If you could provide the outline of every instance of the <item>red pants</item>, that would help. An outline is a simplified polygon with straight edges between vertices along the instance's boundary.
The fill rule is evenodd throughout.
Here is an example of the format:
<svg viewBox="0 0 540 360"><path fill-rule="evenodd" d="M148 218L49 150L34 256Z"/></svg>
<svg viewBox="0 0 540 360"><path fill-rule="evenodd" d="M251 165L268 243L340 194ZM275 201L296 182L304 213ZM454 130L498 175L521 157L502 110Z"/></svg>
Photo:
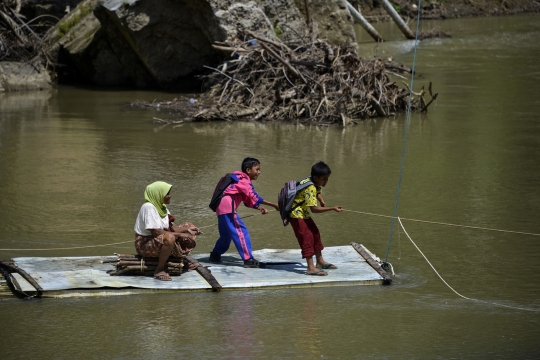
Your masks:
<svg viewBox="0 0 540 360"><path fill-rule="evenodd" d="M324 248L320 238L320 233L316 225L312 219L302 219L290 218L290 223L294 231L299 244L301 249L302 257L303 258L311 257L317 253L321 252Z"/></svg>

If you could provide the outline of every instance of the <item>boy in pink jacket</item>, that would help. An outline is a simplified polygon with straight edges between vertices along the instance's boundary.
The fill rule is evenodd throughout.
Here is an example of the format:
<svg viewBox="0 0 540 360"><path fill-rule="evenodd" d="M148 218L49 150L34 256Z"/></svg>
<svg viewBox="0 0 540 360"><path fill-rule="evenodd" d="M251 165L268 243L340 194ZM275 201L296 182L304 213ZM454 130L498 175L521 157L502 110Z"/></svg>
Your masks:
<svg viewBox="0 0 540 360"><path fill-rule="evenodd" d="M263 204L271 206L278 210L279 208L277 204L266 201L256 192L253 186L252 181L256 180L260 174L260 163L257 159L248 157L243 160L241 167L242 171L236 171L232 173L234 182L223 191L224 195L216 209L216 214L218 218L218 227L220 236L216 243L214 248L210 254L210 262L221 262L221 255L225 253L229 248L231 241L233 241L240 255L244 261L244 267L253 268L264 267L264 263L259 263L252 255L252 249L250 237L248 230L241 218L237 215L236 210L242 202L249 207L260 210L262 214L267 214L269 211L261 206Z"/></svg>

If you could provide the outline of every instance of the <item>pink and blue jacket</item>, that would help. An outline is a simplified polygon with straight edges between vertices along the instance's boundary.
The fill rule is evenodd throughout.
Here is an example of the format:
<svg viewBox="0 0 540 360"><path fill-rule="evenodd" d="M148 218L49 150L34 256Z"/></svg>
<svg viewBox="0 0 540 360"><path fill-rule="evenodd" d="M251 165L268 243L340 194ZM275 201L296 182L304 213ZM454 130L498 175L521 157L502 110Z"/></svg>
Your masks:
<svg viewBox="0 0 540 360"><path fill-rule="evenodd" d="M216 215L220 215L234 213L238 207L243 202L248 207L255 208L259 207L264 200L255 190L248 175L240 171L234 171L232 174L233 179L237 182L228 186L223 193L225 195L216 209Z"/></svg>

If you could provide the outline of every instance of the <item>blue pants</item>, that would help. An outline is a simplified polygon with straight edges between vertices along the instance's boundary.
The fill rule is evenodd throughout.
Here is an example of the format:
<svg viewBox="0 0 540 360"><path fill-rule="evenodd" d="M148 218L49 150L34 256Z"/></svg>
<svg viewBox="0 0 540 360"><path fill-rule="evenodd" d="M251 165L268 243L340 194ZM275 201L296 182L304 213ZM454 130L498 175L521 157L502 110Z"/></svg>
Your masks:
<svg viewBox="0 0 540 360"><path fill-rule="evenodd" d="M248 260L252 258L252 247L249 233L247 228L237 213L230 213L228 214L218 215L218 228L220 236L215 245L213 252L221 255L225 253L229 248L231 241L233 241L239 253L243 260Z"/></svg>

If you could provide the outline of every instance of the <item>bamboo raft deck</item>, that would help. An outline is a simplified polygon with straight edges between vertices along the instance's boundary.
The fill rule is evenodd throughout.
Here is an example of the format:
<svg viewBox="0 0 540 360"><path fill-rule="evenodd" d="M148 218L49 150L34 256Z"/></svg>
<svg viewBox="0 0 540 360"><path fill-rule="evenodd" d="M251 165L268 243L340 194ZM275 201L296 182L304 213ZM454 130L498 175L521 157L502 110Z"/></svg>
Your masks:
<svg viewBox="0 0 540 360"><path fill-rule="evenodd" d="M194 254L193 257L203 266L193 270L184 272L179 276L173 276L171 281L158 281L149 276L110 275L106 272L114 268L110 263L116 256L69 257L20 257L1 264L10 268L9 280L13 285L15 291L25 296L46 297L70 297L103 296L165 292L211 291L315 287L390 284L392 280L380 266L378 259L361 244L351 242L351 245L325 248L324 255L326 260L337 265L338 269L328 271L328 276L305 276L306 267L305 262L301 257L299 249L265 249L252 252L255 258L263 262L287 264L269 265L265 268L243 268L243 262L237 254L228 253L223 255L221 264L209 263L207 254Z"/></svg>

